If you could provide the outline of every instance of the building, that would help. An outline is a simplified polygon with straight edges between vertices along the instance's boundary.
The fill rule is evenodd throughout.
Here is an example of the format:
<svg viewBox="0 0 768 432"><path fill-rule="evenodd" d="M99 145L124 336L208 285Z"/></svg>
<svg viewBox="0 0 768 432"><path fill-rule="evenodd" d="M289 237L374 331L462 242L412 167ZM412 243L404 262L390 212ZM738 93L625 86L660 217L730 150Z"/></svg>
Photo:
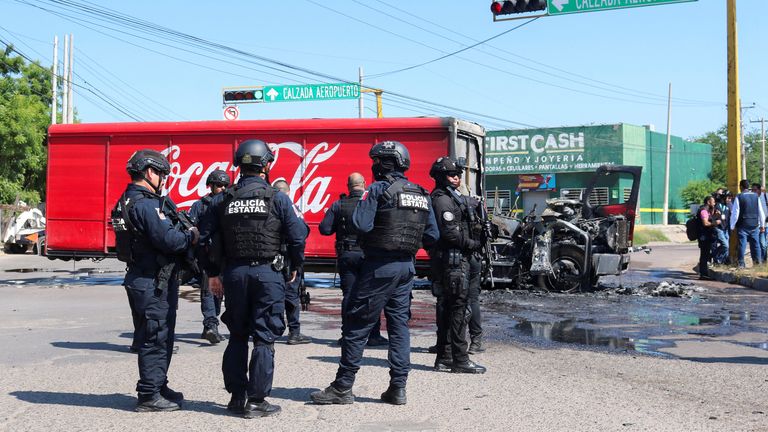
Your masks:
<svg viewBox="0 0 768 432"><path fill-rule="evenodd" d="M643 167L639 201L639 224L662 224L664 187L666 134L655 132L652 128L621 123L617 124L535 129L488 131L485 140L486 192L489 206L495 205L503 211L516 210L530 211L535 205L538 213L544 208L546 199L556 197L579 198L596 167L605 164L639 165ZM689 212L688 203L683 202L680 192L690 181L708 179L711 173L712 154L710 144L686 141L680 137L672 136L670 162L669 223L684 223ZM594 205L622 201L629 193L628 181L619 179L610 184L601 184L591 198Z"/></svg>

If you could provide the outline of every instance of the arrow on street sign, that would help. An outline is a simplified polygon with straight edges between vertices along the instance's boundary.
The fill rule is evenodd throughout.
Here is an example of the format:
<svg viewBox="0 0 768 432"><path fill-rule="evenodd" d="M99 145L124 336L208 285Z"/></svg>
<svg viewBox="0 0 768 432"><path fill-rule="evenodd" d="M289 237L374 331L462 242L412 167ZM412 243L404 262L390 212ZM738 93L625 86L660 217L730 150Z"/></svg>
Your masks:
<svg viewBox="0 0 768 432"><path fill-rule="evenodd" d="M270 99L270 101L275 101L275 99L278 95L279 94L277 90L275 88L271 88L270 90L266 92L266 94Z"/></svg>
<svg viewBox="0 0 768 432"><path fill-rule="evenodd" d="M658 5L699 1L697 0L547 0L547 9L548 15L559 15L577 13L598 11L618 9Z"/></svg>
<svg viewBox="0 0 768 432"><path fill-rule="evenodd" d="M571 1L569 0L552 0L552 5L560 12L562 12L563 8L563 6L568 4Z"/></svg>

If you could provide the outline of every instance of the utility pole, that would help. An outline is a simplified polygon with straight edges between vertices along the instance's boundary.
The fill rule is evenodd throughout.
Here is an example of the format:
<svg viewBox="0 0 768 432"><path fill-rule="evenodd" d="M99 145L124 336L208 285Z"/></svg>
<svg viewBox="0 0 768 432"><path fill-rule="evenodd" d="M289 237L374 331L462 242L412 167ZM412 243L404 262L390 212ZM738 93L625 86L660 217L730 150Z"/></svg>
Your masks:
<svg viewBox="0 0 768 432"><path fill-rule="evenodd" d="M62 124L67 124L67 113L69 101L68 100L68 74L69 42L67 35L65 35L64 40L64 55L63 60L62 87Z"/></svg>
<svg viewBox="0 0 768 432"><path fill-rule="evenodd" d="M359 118L363 118L364 116L364 102L362 88L363 90L363 70L362 66L360 67L359 68L359 84L360 88L359 103Z"/></svg>
<svg viewBox="0 0 768 432"><path fill-rule="evenodd" d="M761 185L768 188L766 184L766 178L765 155L765 118L761 116L760 120L752 121L749 123L761 123L761 165L760 169L761 173Z"/></svg>
<svg viewBox="0 0 768 432"><path fill-rule="evenodd" d="M744 121L743 123L744 115L744 110L755 108L755 102L751 106L745 107L741 105L741 101L739 101L740 111L740 134L741 138L742 160L742 178L747 180L747 168L746 170L747 160L746 137L744 131Z"/></svg>
<svg viewBox="0 0 768 432"><path fill-rule="evenodd" d="M668 225L669 203L669 188L670 172L669 174L670 166L671 144L671 103L672 85L670 81L669 85L668 98L667 134L666 141L665 172L664 183L664 197L663 208L662 225Z"/></svg>
<svg viewBox="0 0 768 432"><path fill-rule="evenodd" d="M727 0L727 94L728 98L727 107L727 185L730 190L738 192L739 176L741 172L741 140L739 126L741 122L739 105L738 68L737 28L736 15L736 0ZM737 248L737 236L732 234L730 238L730 254L731 262L737 262L738 257Z"/></svg>
<svg viewBox="0 0 768 432"><path fill-rule="evenodd" d="M74 107L73 98L73 55L74 49L73 34L69 34L69 39L70 43L69 44L70 48L69 53L68 83L68 99L69 103L67 111L68 124L73 124L73 105Z"/></svg>
<svg viewBox="0 0 768 432"><path fill-rule="evenodd" d="M58 55L58 37L54 35L53 50L52 80L52 93L51 116L51 124L57 124L57 96L58 98L57 89L58 81L57 77Z"/></svg>

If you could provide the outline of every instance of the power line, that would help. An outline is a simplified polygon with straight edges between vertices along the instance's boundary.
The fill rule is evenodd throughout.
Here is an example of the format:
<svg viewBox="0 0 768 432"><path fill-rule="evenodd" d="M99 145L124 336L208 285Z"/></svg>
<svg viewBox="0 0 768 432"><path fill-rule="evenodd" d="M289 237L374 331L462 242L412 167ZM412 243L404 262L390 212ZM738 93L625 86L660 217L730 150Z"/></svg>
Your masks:
<svg viewBox="0 0 768 432"><path fill-rule="evenodd" d="M666 101L667 96L629 88L596 79L550 65L519 55L499 47L495 47L495 51L502 52L546 68L546 70L539 69L492 54L484 51L482 47L478 50L496 59L520 66L534 71L566 80L574 83L574 77L580 78L585 81L575 80L576 83L590 87L637 97ZM478 42L478 40L459 32L454 28L449 28L414 14L382 0L374 0L402 13L447 31L452 35L458 35L473 42ZM358 0L353 0L354 2L392 18L452 42L463 45L463 43L452 38L439 34L407 21L401 19L374 7L362 3ZM672 98L676 103L706 105L724 105L720 102L704 101L692 99ZM593 84L599 83L605 86L625 90L619 91ZM553 70L565 73L566 76L555 74Z"/></svg>
<svg viewBox="0 0 768 432"><path fill-rule="evenodd" d="M514 31L537 20L540 17L536 17L496 35L458 50L428 61L408 67L383 73L375 74L367 78L373 79L401 72L413 69L433 63L473 48Z"/></svg>

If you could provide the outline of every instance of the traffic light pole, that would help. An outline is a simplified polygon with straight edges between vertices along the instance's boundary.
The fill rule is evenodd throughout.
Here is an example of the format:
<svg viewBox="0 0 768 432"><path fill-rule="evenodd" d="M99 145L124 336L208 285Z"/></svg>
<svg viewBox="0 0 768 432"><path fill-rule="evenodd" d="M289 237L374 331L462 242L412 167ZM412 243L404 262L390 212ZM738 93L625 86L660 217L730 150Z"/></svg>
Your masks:
<svg viewBox="0 0 768 432"><path fill-rule="evenodd" d="M736 0L727 0L727 91L728 99L727 108L728 112L727 133L727 185L729 190L739 192L738 186L741 169L741 133L740 129L741 115L739 104L738 69L737 32L736 15ZM737 262L738 256L737 248L738 244L737 235L730 235L730 254L732 263Z"/></svg>

